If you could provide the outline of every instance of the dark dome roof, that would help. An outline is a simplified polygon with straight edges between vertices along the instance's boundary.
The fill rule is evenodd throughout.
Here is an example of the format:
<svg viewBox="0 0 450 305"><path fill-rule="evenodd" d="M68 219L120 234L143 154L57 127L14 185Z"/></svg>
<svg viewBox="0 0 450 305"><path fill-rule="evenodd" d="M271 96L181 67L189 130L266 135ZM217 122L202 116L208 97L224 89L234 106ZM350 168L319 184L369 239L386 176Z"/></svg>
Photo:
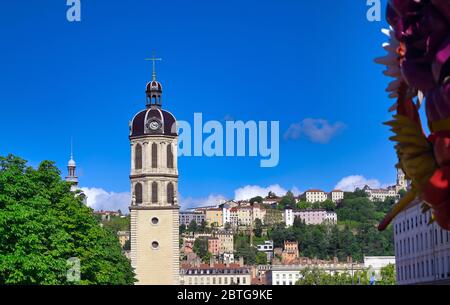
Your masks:
<svg viewBox="0 0 450 305"><path fill-rule="evenodd" d="M146 92L157 91L163 92L162 91L162 85L158 81L154 80L150 82L148 82L146 88Z"/></svg>
<svg viewBox="0 0 450 305"><path fill-rule="evenodd" d="M171 113L165 110L158 108L150 108L140 112L136 114L131 123L130 128L130 137L135 137L152 134L159 135L164 135L177 136L176 119ZM162 125L161 132L150 132L146 126L146 122L153 119L159 121Z"/></svg>

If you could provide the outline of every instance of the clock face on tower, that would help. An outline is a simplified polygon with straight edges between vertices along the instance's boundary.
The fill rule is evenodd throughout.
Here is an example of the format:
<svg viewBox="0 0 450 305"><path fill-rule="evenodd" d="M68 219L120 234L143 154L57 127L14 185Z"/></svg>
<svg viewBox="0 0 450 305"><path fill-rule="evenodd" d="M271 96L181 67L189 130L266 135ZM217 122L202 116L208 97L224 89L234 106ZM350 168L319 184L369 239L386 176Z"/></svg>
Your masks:
<svg viewBox="0 0 450 305"><path fill-rule="evenodd" d="M149 119L146 124L146 128L151 131L158 131L161 127L162 125L160 121L156 119Z"/></svg>

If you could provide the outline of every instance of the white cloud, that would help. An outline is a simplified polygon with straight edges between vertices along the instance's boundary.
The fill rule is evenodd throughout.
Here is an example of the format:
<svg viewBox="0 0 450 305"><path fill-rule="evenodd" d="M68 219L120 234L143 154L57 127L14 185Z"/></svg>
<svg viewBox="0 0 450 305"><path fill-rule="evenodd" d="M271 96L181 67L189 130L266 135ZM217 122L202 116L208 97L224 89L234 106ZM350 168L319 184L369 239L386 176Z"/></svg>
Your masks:
<svg viewBox="0 0 450 305"><path fill-rule="evenodd" d="M313 142L317 143L324 144L328 143L333 137L337 135L345 128L345 124L341 122L337 122L331 125L327 120L321 119L317 119L307 118L300 122L291 124L287 131L285 132L284 137L286 140L290 139L297 140L303 135Z"/></svg>
<svg viewBox="0 0 450 305"><path fill-rule="evenodd" d="M222 195L218 194L212 194L205 198L199 198L187 197L185 198L180 195L180 208L181 210L185 210L191 208L209 206L213 206L221 204L222 202L226 200L226 197Z"/></svg>
<svg viewBox="0 0 450 305"><path fill-rule="evenodd" d="M274 184L266 187L262 187L257 185L249 185L239 188L235 190L235 200L247 200L257 196L261 196L264 197L268 195L269 191L274 192L277 196L282 196L286 194L288 190L284 188L278 184ZM292 191L295 195L300 193L299 189L293 186Z"/></svg>
<svg viewBox="0 0 450 305"><path fill-rule="evenodd" d="M335 189L340 189L340 190L353 192L357 187L362 188L366 185L367 185L372 188L378 188L387 186L388 185L383 185L376 179L368 179L361 175L352 175L343 178L339 181L335 187Z"/></svg>
<svg viewBox="0 0 450 305"><path fill-rule="evenodd" d="M302 194L302 191L296 187L294 186L291 190L291 192L295 195L293 196L298 196Z"/></svg>
<svg viewBox="0 0 450 305"><path fill-rule="evenodd" d="M114 211L121 210L122 213L126 214L130 213L128 207L129 207L131 200L130 193L126 192L118 193L112 192L108 192L103 189L99 188L90 188L84 187L80 189L86 194L87 198L87 205L97 211L102 210L110 210Z"/></svg>
<svg viewBox="0 0 450 305"><path fill-rule="evenodd" d="M288 190L282 187L278 184L274 184L266 187L256 186L258 185L249 185L236 189L234 193L235 193L234 200L247 200L254 197L259 196L266 197L270 191L274 192L276 195L281 196L285 195ZM217 194L211 194L207 197L203 198L184 197L180 195L180 206L181 210L184 210L192 208L210 206L215 206L220 204L229 199L223 195ZM300 195L301 191L296 187L294 186L291 190L295 196Z"/></svg>

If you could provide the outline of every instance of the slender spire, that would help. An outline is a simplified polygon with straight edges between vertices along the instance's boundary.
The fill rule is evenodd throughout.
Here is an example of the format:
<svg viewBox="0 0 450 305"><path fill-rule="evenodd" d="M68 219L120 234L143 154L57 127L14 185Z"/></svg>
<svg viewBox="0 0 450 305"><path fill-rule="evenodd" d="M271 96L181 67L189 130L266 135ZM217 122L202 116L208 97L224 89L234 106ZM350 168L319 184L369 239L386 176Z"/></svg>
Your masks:
<svg viewBox="0 0 450 305"><path fill-rule="evenodd" d="M155 57L155 52L153 52L153 56L151 58L147 58L144 60L151 61L152 61L153 66L152 75L152 81L155 81L156 79L156 61L162 61L162 58L159 58Z"/></svg>
<svg viewBox="0 0 450 305"><path fill-rule="evenodd" d="M66 177L66 181L69 182L73 183L72 189L76 189L78 185L78 178L76 175L76 163L73 158L73 138L71 138L71 144L70 159L68 163L68 176Z"/></svg>
<svg viewBox="0 0 450 305"><path fill-rule="evenodd" d="M71 137L71 154L70 157L71 155L70 159L73 160L73 137Z"/></svg>

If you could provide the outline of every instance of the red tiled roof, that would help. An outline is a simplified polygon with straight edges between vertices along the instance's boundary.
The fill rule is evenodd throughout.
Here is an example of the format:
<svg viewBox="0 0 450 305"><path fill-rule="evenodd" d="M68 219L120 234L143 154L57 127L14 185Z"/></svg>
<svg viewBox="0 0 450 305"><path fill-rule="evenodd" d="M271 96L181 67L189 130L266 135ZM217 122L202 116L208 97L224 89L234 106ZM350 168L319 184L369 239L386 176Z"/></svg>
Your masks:
<svg viewBox="0 0 450 305"><path fill-rule="evenodd" d="M324 191L317 189L311 189L306 191L307 192L319 192L326 193Z"/></svg>

